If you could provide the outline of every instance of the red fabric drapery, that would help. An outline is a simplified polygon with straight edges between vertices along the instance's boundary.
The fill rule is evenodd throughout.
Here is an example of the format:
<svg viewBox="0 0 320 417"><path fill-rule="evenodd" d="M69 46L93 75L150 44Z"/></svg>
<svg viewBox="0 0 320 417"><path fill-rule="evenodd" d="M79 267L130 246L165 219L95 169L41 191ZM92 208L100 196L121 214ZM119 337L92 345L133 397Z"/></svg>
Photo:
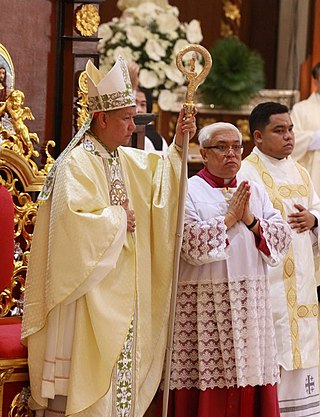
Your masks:
<svg viewBox="0 0 320 417"><path fill-rule="evenodd" d="M4 290L5 288L10 286L12 275L13 277L13 271L14 263L13 265L14 255L14 207L13 203L12 198L9 192L4 186L0 186L0 291Z"/></svg>

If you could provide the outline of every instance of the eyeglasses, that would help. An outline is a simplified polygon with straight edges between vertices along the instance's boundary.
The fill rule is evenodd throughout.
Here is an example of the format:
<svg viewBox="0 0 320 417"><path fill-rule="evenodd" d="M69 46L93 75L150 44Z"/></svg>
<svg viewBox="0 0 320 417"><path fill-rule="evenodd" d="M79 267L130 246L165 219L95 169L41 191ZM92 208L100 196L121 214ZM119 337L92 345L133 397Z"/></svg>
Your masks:
<svg viewBox="0 0 320 417"><path fill-rule="evenodd" d="M203 148L206 149L213 149L217 151L217 152L221 154L226 155L232 150L235 154L242 154L243 152L244 146L239 144L235 144L237 145L221 145L207 146Z"/></svg>

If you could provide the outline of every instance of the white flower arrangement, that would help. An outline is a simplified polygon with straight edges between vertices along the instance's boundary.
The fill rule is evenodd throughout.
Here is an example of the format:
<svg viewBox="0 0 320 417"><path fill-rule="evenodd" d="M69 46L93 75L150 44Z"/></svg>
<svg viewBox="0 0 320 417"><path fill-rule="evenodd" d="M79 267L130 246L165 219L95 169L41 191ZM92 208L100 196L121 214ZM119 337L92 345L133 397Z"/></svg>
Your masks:
<svg viewBox="0 0 320 417"><path fill-rule="evenodd" d="M109 22L100 25L98 35L101 38L98 45L98 49L100 56L100 67L107 71L113 66L120 53L127 62L135 61L140 66L139 77L139 83L142 87L153 89L154 97L158 98L159 106L164 110L168 110L166 103L171 103L175 98L175 92L185 84L186 79L176 66L176 55L182 48L191 43L199 44L203 38L199 21L194 19L189 23L181 23L178 18L179 14L177 7L167 5L162 8L150 2L145 2L139 6L127 8L120 18L114 18ZM198 64L197 71L201 71L201 65ZM162 100L160 94L165 94Z"/></svg>

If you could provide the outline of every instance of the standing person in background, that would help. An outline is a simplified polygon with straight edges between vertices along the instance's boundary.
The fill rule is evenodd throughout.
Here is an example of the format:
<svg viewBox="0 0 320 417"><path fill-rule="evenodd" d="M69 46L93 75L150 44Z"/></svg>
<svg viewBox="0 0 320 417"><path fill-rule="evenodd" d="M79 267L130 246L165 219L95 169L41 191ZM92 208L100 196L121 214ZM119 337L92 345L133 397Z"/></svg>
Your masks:
<svg viewBox="0 0 320 417"><path fill-rule="evenodd" d="M316 89L307 99L299 102L294 105L290 114L295 134L295 147L292 153L292 158L306 168L310 175L316 192L320 197L320 61L312 68L312 76Z"/></svg>
<svg viewBox="0 0 320 417"><path fill-rule="evenodd" d="M253 151L242 163L240 174L244 179L256 181L265 187L273 204L292 228L292 242L288 254L280 265L269 267L272 307L276 333L278 356L281 373L281 381L278 387L278 392L281 416L286 417L320 416L318 370L319 362L318 305L316 289L314 254L319 251L319 240L320 200L315 191L308 172L291 158L295 143L293 125L287 106L273 102L267 102L256 105L249 118L250 132L255 144Z"/></svg>
<svg viewBox="0 0 320 417"><path fill-rule="evenodd" d="M22 335L23 342L27 344L31 389L31 406L39 416L113 417L117 416L142 417L150 404L160 382L166 344L176 229L182 146L187 133L192 137L196 133L195 117L185 118L183 109L179 114L175 138L165 158L127 146L135 129L134 117L136 113L135 100L126 63L120 56L111 70L106 74L100 71L89 60L86 67L90 117L51 168L39 198L41 202L34 231L27 275Z"/></svg>
<svg viewBox="0 0 320 417"><path fill-rule="evenodd" d="M178 286L170 382L169 417L279 417L279 411L276 384L279 380L276 346L267 273L267 264L274 265L280 262L287 250L291 240L290 228L273 207L264 188L252 182L240 181L237 174L240 167L243 147L241 134L235 126L229 123L215 123L202 128L199 134L200 150L205 168L188 180L188 192L186 200L184 229ZM161 417L161 394L156 416Z"/></svg>
<svg viewBox="0 0 320 417"><path fill-rule="evenodd" d="M136 100L136 110L137 114L152 113L153 101L152 94L152 90L144 88L139 85L138 77L139 71L139 65L132 61L128 66L130 77L134 91ZM144 151L150 152L157 153L161 155L165 155L168 149L168 145L166 141L156 130L154 126L153 122L146 125L145 140L145 144Z"/></svg>

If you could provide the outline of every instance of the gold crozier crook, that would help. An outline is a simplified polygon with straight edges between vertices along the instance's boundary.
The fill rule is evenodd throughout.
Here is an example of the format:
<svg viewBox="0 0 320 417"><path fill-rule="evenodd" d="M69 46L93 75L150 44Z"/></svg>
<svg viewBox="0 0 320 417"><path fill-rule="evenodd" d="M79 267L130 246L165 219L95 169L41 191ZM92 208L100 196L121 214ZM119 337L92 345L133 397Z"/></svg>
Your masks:
<svg viewBox="0 0 320 417"><path fill-rule="evenodd" d="M205 79L209 73L212 65L212 59L210 54L207 49L200 45L196 44L190 44L178 52L176 59L176 63L177 67L185 76L188 82L187 87L186 99L184 105L187 115L187 117L191 115L194 108L193 98L196 91L198 87ZM198 75L195 70L195 65L196 53L198 53L204 58L204 63L202 71ZM189 52L193 52L193 55L191 59L189 64L190 68L189 69L184 66L183 59L184 55Z"/></svg>

